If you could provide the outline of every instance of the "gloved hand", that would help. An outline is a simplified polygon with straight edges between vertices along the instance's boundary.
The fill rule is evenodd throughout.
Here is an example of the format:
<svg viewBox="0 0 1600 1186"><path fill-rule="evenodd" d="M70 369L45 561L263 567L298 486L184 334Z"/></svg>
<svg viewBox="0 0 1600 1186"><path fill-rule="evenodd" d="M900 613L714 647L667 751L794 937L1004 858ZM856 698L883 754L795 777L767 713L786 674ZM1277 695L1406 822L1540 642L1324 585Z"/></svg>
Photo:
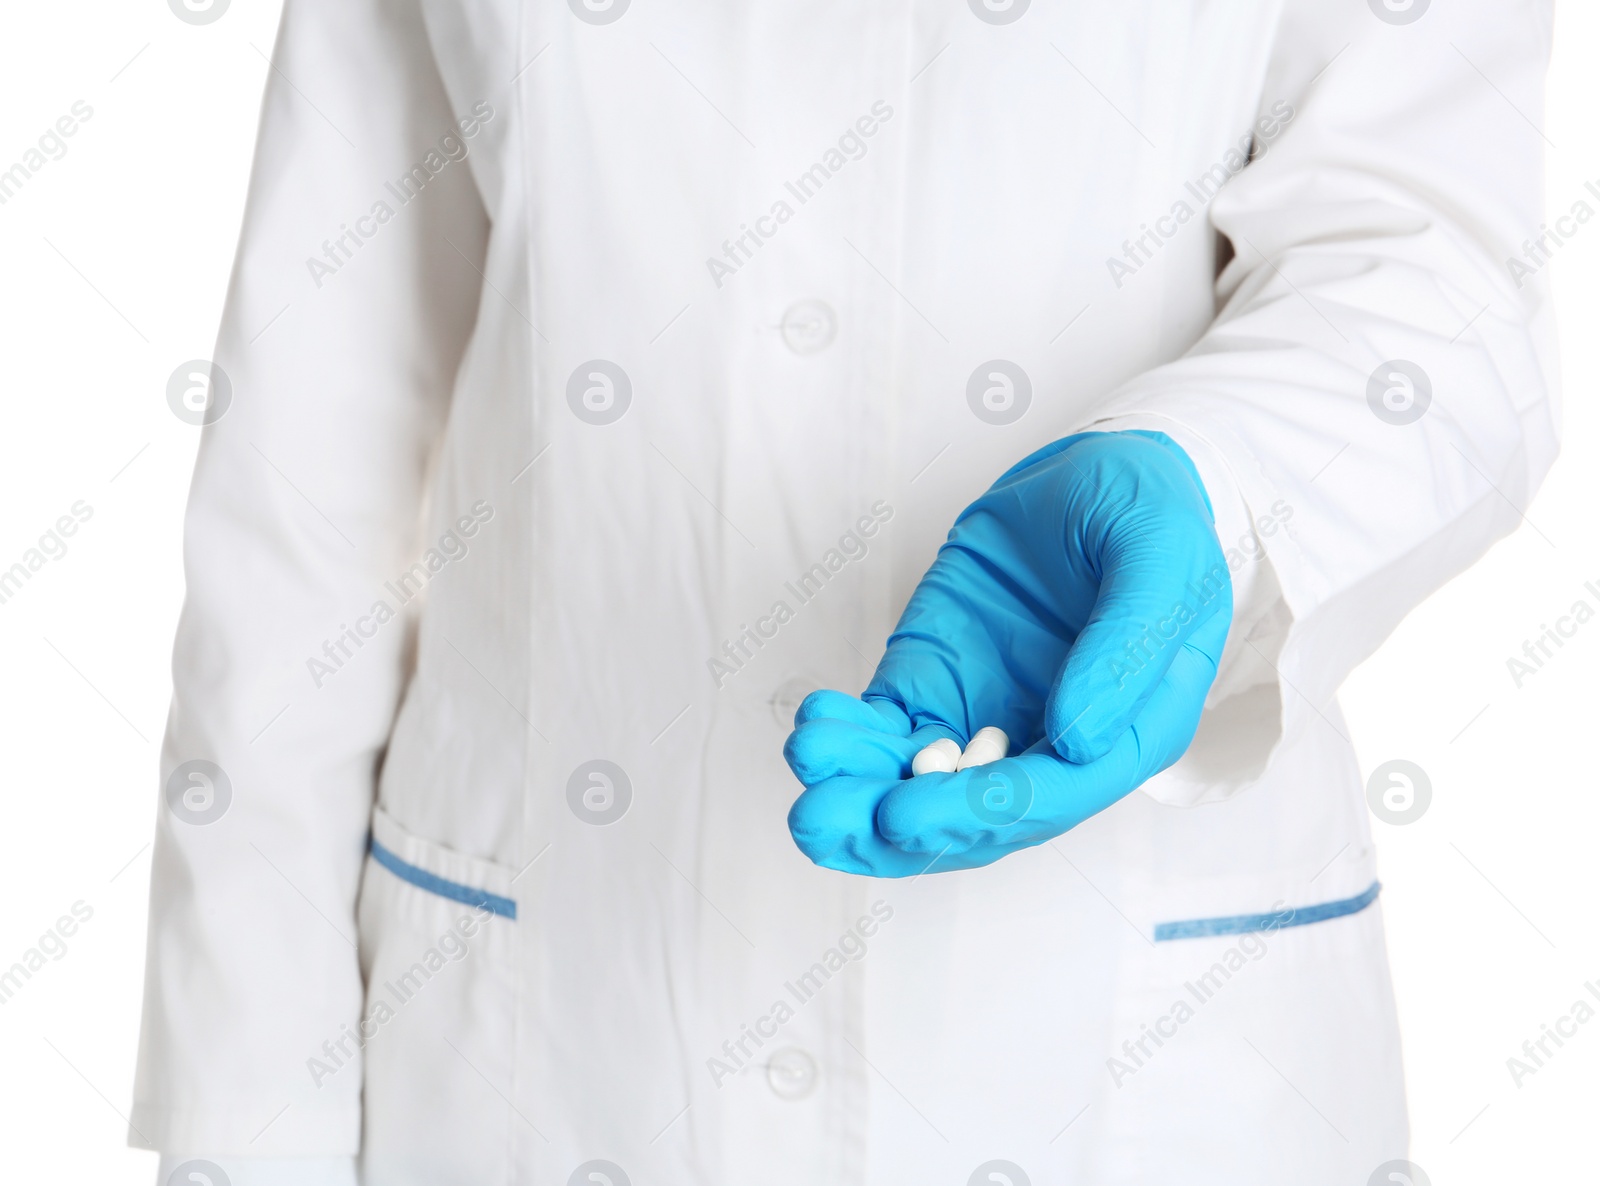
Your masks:
<svg viewBox="0 0 1600 1186"><path fill-rule="evenodd" d="M959 516L938 556L915 590L863 698L822 690L802 702L784 754L805 789L791 810L788 823L797 845L817 864L849 872L889 877L980 866L1058 835L1109 806L1181 756L1192 739L1232 621L1232 586L1206 494L1191 460L1175 442L1160 432L1076 434L1043 448L1013 467ZM910 774L911 759L927 743L946 736L963 745L986 724L1004 729L1017 756L955 773Z"/></svg>

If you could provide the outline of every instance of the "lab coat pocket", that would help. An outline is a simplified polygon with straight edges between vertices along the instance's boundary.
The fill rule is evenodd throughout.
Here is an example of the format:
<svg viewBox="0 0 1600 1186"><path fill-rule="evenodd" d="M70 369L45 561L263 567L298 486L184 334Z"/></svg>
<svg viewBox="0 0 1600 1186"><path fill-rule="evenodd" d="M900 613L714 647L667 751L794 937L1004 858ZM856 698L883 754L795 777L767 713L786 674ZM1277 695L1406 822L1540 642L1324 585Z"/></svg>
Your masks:
<svg viewBox="0 0 1600 1186"><path fill-rule="evenodd" d="M497 863L470 857L408 833L380 805L375 811L359 906L360 953L367 998L360 1027L365 1063L362 1181L367 1186L503 1182L509 1180L514 1096L514 947L517 923L512 870Z"/></svg>
<svg viewBox="0 0 1600 1186"><path fill-rule="evenodd" d="M1209 878L1180 894L1157 892L1131 900L1146 937L1131 955L1107 1052L1107 1094L1123 1156L1107 1182L1183 1181L1200 1186L1290 1180L1310 1186L1363 1181L1374 1165L1406 1155L1406 1120L1396 1023L1376 884L1367 866L1353 865L1322 880L1341 884L1311 891L1311 872ZM1247 1143L1230 1136L1238 1117L1250 1116L1253 1136Z"/></svg>

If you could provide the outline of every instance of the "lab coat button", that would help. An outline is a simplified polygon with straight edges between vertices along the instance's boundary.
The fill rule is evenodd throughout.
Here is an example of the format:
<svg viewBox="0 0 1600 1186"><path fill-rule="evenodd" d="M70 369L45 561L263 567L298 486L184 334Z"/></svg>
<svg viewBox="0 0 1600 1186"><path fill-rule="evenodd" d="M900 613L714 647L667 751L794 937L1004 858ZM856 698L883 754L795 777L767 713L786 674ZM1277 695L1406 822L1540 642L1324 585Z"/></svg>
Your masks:
<svg viewBox="0 0 1600 1186"><path fill-rule="evenodd" d="M796 676L787 679L776 688L769 701L773 715L779 725L786 729L793 728L795 714L804 698L822 685L818 681L804 677Z"/></svg>
<svg viewBox="0 0 1600 1186"><path fill-rule="evenodd" d="M832 308L824 302L813 300L804 300L791 305L782 316L781 329L786 344L797 355L817 354L831 344L837 334L837 318Z"/></svg>
<svg viewBox="0 0 1600 1186"><path fill-rule="evenodd" d="M819 1075L816 1063L808 1053L797 1048L786 1048L773 1052L767 1064L768 1083L775 1095L784 1100L796 1101L808 1097L815 1089Z"/></svg>

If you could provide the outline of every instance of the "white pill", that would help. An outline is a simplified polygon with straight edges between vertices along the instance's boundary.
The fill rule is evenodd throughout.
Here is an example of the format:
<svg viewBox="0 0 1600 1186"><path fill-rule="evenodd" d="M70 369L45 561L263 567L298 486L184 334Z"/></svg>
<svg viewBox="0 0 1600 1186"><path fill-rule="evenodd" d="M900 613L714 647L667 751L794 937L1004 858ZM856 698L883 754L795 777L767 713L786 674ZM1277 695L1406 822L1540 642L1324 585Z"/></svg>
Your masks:
<svg viewBox="0 0 1600 1186"><path fill-rule="evenodd" d="M912 772L915 777L934 772L949 773L955 772L962 752L958 744L952 740L942 738L926 746L915 755L912 764Z"/></svg>
<svg viewBox="0 0 1600 1186"><path fill-rule="evenodd" d="M1005 758L1009 750L1009 740L1006 734L997 727L989 726L979 730L965 749L955 767L957 771L986 764Z"/></svg>

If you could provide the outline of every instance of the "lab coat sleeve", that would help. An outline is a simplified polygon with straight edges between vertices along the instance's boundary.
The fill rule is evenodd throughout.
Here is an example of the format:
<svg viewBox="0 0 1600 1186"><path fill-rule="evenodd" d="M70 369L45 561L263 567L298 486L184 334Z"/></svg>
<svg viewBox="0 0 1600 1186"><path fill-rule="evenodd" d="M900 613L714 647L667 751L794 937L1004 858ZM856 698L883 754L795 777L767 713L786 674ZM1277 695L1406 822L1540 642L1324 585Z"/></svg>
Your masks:
<svg viewBox="0 0 1600 1186"><path fill-rule="evenodd" d="M1282 130L1215 196L1208 219L1236 252L1217 281L1220 313L1191 351L1113 392L1092 427L1164 429L1191 453L1212 497L1237 596L1234 625L1196 740L1182 760L1143 788L1160 802L1184 805L1225 798L1261 780L1302 730L1343 729L1332 697L1349 672L1375 649L1409 611L1517 526L1557 450L1554 358L1541 257L1524 246L1542 233L1542 85L1549 44L1549 0L1452 0L1410 25L1386 24L1363 0L1286 0L1266 71L1259 115ZM1420 369L1412 410L1432 396L1418 419L1405 413L1407 379L1397 360Z"/></svg>
<svg viewBox="0 0 1600 1186"><path fill-rule="evenodd" d="M408 623L377 611L385 586L419 550L422 490L477 306L488 222L469 167L474 113L453 109L431 56L417 0L288 0L270 70L242 233L215 358L232 385L232 406L203 432L185 523L186 596L177 632L153 866L145 996L130 1143L205 1157L332 1158L358 1151L362 1078L356 1031L364 994L355 943L355 906L377 769L405 681ZM169 807L168 783L179 764L199 759L221 767L213 802L230 797L214 822L190 823Z"/></svg>

